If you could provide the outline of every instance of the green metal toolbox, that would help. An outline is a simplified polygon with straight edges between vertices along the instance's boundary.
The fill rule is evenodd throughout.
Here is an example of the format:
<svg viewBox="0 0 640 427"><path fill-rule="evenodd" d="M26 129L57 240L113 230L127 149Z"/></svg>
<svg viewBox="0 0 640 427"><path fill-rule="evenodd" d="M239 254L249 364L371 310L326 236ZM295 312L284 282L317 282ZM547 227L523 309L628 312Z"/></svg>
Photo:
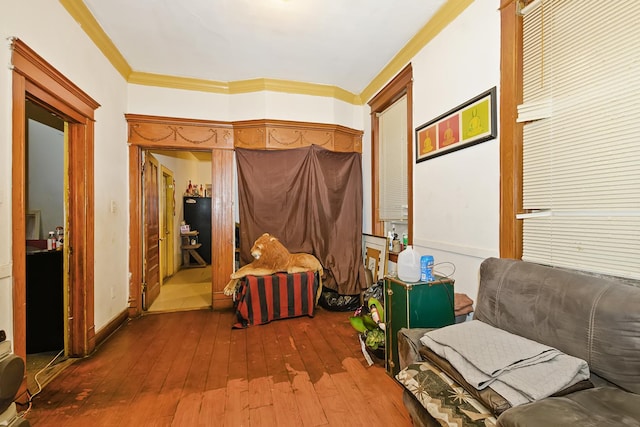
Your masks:
<svg viewBox="0 0 640 427"><path fill-rule="evenodd" d="M399 364L397 342L397 332L402 328L437 328L453 324L455 320L454 311L454 279L436 276L436 280L429 282L406 282L394 277L386 277L384 281L384 305L386 329L385 334L385 365L387 373L393 377L399 372Z"/></svg>

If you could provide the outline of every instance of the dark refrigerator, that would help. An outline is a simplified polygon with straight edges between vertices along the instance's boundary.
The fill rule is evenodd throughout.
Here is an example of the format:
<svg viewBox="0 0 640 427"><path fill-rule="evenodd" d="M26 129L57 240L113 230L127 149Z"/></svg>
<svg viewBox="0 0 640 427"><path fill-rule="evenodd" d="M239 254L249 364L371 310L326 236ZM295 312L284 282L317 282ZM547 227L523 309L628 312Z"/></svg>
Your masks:
<svg viewBox="0 0 640 427"><path fill-rule="evenodd" d="M198 242L201 243L201 247L197 249L198 254L204 259L207 264L211 264L211 223L212 219L211 204L211 197L187 197L185 196L183 200L183 214L185 223L189 225L191 231L198 231Z"/></svg>

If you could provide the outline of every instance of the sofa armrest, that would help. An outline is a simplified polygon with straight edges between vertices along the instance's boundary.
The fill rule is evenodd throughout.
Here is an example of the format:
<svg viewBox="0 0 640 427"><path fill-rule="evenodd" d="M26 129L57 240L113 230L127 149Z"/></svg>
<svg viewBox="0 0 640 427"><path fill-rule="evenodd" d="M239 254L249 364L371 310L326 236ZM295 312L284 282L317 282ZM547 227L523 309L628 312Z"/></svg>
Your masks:
<svg viewBox="0 0 640 427"><path fill-rule="evenodd" d="M433 330L433 328L401 328L397 333L397 340L399 361L400 369L403 369L409 365L415 363L422 361L422 357L419 352L419 350L422 345L420 338L427 332Z"/></svg>

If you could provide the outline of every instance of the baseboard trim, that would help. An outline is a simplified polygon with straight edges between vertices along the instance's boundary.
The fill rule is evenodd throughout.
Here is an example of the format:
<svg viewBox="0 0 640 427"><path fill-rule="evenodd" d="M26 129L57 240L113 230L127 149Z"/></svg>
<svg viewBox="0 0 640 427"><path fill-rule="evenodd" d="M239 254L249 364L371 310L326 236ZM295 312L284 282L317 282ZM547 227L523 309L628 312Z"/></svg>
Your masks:
<svg viewBox="0 0 640 427"><path fill-rule="evenodd" d="M107 325L96 332L95 337L95 341L96 347L100 345L103 342L110 336L122 325L129 319L128 309L125 309L119 314L110 321Z"/></svg>

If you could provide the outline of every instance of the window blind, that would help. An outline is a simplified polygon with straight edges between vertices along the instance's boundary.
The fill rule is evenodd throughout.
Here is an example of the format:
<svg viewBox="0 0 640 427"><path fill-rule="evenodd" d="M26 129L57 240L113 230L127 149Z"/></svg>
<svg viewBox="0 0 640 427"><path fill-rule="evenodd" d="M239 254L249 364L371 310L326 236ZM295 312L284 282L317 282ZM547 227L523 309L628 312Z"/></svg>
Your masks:
<svg viewBox="0 0 640 427"><path fill-rule="evenodd" d="M523 220L523 260L632 278L640 279L640 132L640 26L635 24L640 17L640 2L625 2L624 7L616 3L596 0L537 0L523 9L523 103L518 109L518 121L523 122L523 214L518 216Z"/></svg>
<svg viewBox="0 0 640 427"><path fill-rule="evenodd" d="M379 144L380 159L379 164L380 169L379 174L380 179L379 190L379 219L385 221L407 220L407 203L407 115L406 96L403 96L379 115L379 129L380 133Z"/></svg>

